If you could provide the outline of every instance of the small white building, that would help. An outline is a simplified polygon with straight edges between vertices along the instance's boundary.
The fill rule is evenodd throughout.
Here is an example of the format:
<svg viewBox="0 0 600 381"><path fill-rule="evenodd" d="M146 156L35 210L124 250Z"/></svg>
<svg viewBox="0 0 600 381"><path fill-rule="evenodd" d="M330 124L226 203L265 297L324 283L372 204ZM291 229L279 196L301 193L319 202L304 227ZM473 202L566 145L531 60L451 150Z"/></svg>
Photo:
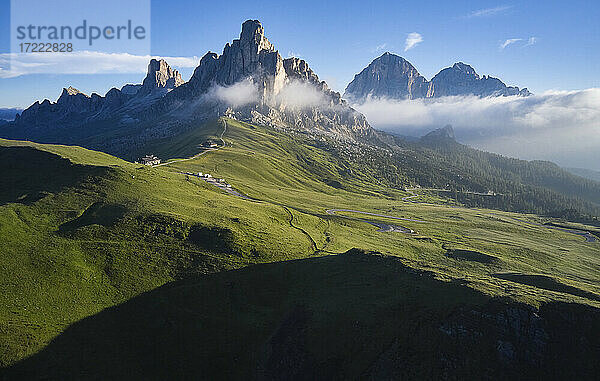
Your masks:
<svg viewBox="0 0 600 381"><path fill-rule="evenodd" d="M140 163L146 165L150 166L159 164L161 163L161 159L151 154L152 155L147 155L144 157L140 159Z"/></svg>

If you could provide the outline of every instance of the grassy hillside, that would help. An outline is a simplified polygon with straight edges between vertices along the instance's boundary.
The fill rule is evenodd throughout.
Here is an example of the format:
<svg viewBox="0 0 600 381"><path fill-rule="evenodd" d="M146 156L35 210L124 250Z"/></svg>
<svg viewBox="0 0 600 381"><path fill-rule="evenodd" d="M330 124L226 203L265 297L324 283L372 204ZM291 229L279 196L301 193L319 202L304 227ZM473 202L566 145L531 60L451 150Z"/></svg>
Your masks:
<svg viewBox="0 0 600 381"><path fill-rule="evenodd" d="M95 375L121 353L127 360L115 372L144 368L162 354L172 351L167 369L173 369L194 354L214 364L211 373L231 369L231 361L240 361L239 373L262 364L271 371L280 360L260 350L297 305L305 305L312 322L303 352L309 358L332 358L330 365L318 363L317 369L344 369L355 376L367 370L395 341L405 342L399 328L434 311L433 328L446 313L460 314L461 308L478 308L501 299L522 309L577 305L593 314L600 305L600 242L587 242L580 236L534 224L548 221L539 217L448 205L403 202L410 194L386 185L367 168L350 168L348 162L315 144L304 144L306 137L283 134L276 131L228 120L224 147L192 159L152 169L78 147L55 146L0 140L0 169L6 174L0 195L0 364L6 367L46 348L44 352L14 369L36 369L67 361L66 379L89 359L86 351L95 346L81 344L93 337L99 349L114 344L118 349L89 364ZM336 364L350 354L362 358L358 347L347 347L333 330L331 356L316 338L338 323L342 326L366 321L358 334L363 347L373 337L363 362ZM220 137L220 122L162 146L162 157L184 157L206 139ZM182 173L200 171L225 180L253 200L233 196L196 177ZM415 235L383 231L364 221L381 224L396 224L415 230ZM380 253L347 262L343 253L356 247ZM351 212L326 213L330 209L348 209L421 221L406 221ZM155 333L165 340L164 349L149 356ZM183 347L176 349L174 337L187 338ZM187 351L203 339L207 339L205 348ZM263 263L272 263L234 272L221 272ZM140 351L131 349L127 343L140 341ZM359 303L374 303L373 314ZM307 259L288 266L281 261ZM125 331L130 333L117 343L113 342ZM421 283L421 272L426 271L428 280ZM341 318L346 311L357 320ZM414 314L405 312L417 305ZM476 372L478 365L464 372Z"/></svg>
<svg viewBox="0 0 600 381"><path fill-rule="evenodd" d="M2 256L0 270L0 334L2 343L0 360L5 365L37 350L70 323L170 281L194 274L244 266L250 263L304 257L312 253L310 243L303 234L288 224L288 213L279 206L232 199L198 180L188 180L182 175L140 166L75 147L44 146L44 151L23 147L14 147L12 142L3 141L0 156L18 159L21 165L14 167L12 161L3 161L2 173L10 173L10 183L3 183L0 210L0 252ZM73 160L73 164L49 152L58 153ZM97 159L101 166L90 166L83 164ZM279 239L262 239L273 234ZM222 238L211 232L222 232Z"/></svg>

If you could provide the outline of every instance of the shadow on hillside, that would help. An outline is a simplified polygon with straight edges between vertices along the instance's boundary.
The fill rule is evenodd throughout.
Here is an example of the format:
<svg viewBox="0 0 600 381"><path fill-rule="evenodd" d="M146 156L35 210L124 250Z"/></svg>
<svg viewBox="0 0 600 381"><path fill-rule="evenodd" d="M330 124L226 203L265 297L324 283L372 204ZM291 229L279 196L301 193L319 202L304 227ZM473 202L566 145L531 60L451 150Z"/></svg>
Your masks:
<svg viewBox="0 0 600 381"><path fill-rule="evenodd" d="M29 147L0 147L0 171L2 175L2 185L0 189L0 206L12 202L17 203L30 204L39 200L49 193L56 193L67 187L73 186L81 182L88 176L102 175L106 168L72 164L69 160L54 154Z"/></svg>
<svg viewBox="0 0 600 381"><path fill-rule="evenodd" d="M549 276L544 275L511 273L499 273L493 275L496 277L502 279L535 287L547 290L570 294L576 296L583 297L591 300L600 301L600 296L590 292L568 285L564 284Z"/></svg>
<svg viewBox="0 0 600 381"><path fill-rule="evenodd" d="M471 250L461 249L448 249L445 254L448 257L454 259L467 261L478 262L484 264L490 264L498 262L498 258L496 257L479 252Z"/></svg>
<svg viewBox="0 0 600 381"><path fill-rule="evenodd" d="M82 215L70 221L64 223L59 226L59 232L64 233L71 232L81 227L96 224L106 227L112 227L124 216L127 210L125 206L117 204L108 204L101 202L95 202L84 211Z"/></svg>
<svg viewBox="0 0 600 381"><path fill-rule="evenodd" d="M397 259L353 249L346 254L253 266L239 270L218 273L171 283L76 323L56 338L42 351L7 370L6 379L145 379L260 379L269 380L370 378L374 379L505 378L555 378L575 376L579 379L592 378L600 370L596 361L600 356L600 311L591 307L558 303L545 305L537 312L525 305L492 299L460 283L439 281L429 274L406 267Z"/></svg>

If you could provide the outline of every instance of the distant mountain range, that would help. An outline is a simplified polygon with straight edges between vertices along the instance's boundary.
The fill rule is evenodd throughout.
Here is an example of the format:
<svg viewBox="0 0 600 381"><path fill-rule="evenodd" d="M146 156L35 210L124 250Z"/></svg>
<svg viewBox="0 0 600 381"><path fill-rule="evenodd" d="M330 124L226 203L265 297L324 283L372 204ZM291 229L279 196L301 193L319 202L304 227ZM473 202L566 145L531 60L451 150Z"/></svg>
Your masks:
<svg viewBox="0 0 600 381"><path fill-rule="evenodd" d="M470 95L483 97L494 96L508 96L512 95L527 96L531 95L527 88L520 89L515 87L505 85L501 80L488 76L479 76L471 66L461 62L456 63L451 67L443 69L429 81L419 73L415 67L405 59L397 55L387 52L373 61L368 66L355 76L353 80L346 88L344 98L354 103L360 103L369 98L404 99L435 98L445 96Z"/></svg>
<svg viewBox="0 0 600 381"><path fill-rule="evenodd" d="M23 111L22 109L16 108L0 108L0 121L11 121L15 119L16 115Z"/></svg>

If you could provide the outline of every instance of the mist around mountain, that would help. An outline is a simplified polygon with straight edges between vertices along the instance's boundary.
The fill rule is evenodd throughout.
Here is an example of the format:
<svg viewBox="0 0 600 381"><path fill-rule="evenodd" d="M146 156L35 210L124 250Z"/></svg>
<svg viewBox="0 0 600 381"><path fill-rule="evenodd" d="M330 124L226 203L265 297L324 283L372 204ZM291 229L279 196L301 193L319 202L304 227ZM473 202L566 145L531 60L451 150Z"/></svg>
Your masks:
<svg viewBox="0 0 600 381"><path fill-rule="evenodd" d="M600 117L600 89L592 89L572 91L553 91L527 96L495 96L481 97L473 95L463 96L445 96L433 98L404 99L370 98L362 103L353 104L353 107L365 115L373 128L394 134L409 136L422 136L435 129L448 124L453 126L457 139L463 143L482 150L527 160L544 160L556 162L563 167L576 167L600 171L600 133L598 121Z"/></svg>
<svg viewBox="0 0 600 381"><path fill-rule="evenodd" d="M460 62L441 71L428 82L405 58L387 52L376 59L349 84L344 97L330 90L310 68L306 61L296 58L283 59L266 35L260 22L249 20L239 38L224 48L223 54L207 53L188 82L173 78L171 83L155 83L157 74L168 79L172 70L164 60L157 69L149 67L144 90L137 94L142 84L127 85L120 89L111 89L105 96L80 94L74 108L61 95L55 104L47 100L33 104L19 120L0 127L0 136L41 142L76 144L133 159L143 154L152 143L181 134L197 125L225 115L249 122L297 132L324 135L349 142L375 139L372 127L399 135L419 137L443 125L452 124L459 141L477 148L522 159L555 161L564 167L576 167L600 170L600 134L594 133L598 121L597 89L566 92L552 92L532 95L527 90L505 85L500 79L478 75L472 67ZM163 90L150 90L149 85Z"/></svg>
<svg viewBox="0 0 600 381"><path fill-rule="evenodd" d="M358 110L365 115L374 128L395 134L409 136L421 136L434 129L447 124L453 125L457 138L462 142L480 149L527 160L545 160L557 162L564 167L577 167L600 171L600 136L597 122L600 118L599 90L594 88L575 91L549 91L533 95L529 90L507 85L497 78L485 75L480 76L471 65L460 62L442 70L429 81L406 59L391 53L386 53L377 58L359 73L347 87L344 96Z"/></svg>

